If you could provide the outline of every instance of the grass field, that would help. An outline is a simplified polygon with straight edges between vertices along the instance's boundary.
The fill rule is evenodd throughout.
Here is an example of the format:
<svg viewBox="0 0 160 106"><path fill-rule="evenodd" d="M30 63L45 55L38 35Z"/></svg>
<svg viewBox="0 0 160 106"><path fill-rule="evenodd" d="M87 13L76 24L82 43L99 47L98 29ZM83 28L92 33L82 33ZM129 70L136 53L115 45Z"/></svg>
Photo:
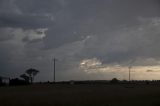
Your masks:
<svg viewBox="0 0 160 106"><path fill-rule="evenodd" d="M160 106L160 85L86 85L69 85L61 84L57 85L49 84L39 84L35 85L22 86L8 87L0 87L0 106Z"/></svg>

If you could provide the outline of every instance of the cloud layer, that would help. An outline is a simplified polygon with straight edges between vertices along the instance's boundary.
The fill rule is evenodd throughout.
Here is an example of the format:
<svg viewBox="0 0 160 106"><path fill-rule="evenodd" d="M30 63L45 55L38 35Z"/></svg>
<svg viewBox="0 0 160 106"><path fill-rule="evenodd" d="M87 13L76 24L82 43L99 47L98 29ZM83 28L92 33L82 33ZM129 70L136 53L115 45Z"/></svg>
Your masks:
<svg viewBox="0 0 160 106"><path fill-rule="evenodd" d="M139 69L143 70L143 75L136 74L138 79L152 79L152 77L145 77L145 73L153 71L147 71L155 69L145 68L149 66L155 67L159 67L160 63L160 52L159 48L160 44L159 42L160 38L160 16L159 12L160 8L159 6L160 2L157 0L148 1L144 0L139 1L137 0L132 1L124 0L119 1L113 0L103 0L99 1L95 0L67 0L69 1L61 0L37 0L33 1L21 0L1 0L0 3L0 63L1 67L0 70L0 75L14 77L24 72L26 69L31 67L39 69L41 72L37 77L37 81L44 80L52 80L53 72L53 62L52 60L54 57L58 59L57 63L57 71L58 80L64 80L77 79L81 80L86 79L109 79L113 77L118 77L122 79L127 79L128 66L132 65L140 73ZM159 75L156 73L157 79Z"/></svg>

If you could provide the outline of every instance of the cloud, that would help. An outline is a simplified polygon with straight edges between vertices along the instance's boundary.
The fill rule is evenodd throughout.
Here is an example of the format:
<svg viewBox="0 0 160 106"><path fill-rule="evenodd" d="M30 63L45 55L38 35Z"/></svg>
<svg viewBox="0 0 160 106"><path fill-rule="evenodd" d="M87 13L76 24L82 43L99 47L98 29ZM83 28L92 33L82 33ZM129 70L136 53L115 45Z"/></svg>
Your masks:
<svg viewBox="0 0 160 106"><path fill-rule="evenodd" d="M22 14L21 9L20 11L20 7L19 9L15 2L15 0L1 0L0 9L0 13L5 13L3 12L9 13Z"/></svg>
<svg viewBox="0 0 160 106"><path fill-rule="evenodd" d="M80 68L86 72L86 73L90 73L99 72L96 70L97 68L98 70L99 65L100 67L102 63L101 62L101 61L96 58L91 58L93 59L85 59L80 62ZM95 71L91 71L91 69L96 69L95 70Z"/></svg>
<svg viewBox="0 0 160 106"><path fill-rule="evenodd" d="M121 29L110 32L103 35L88 35L91 37L86 37L86 41L85 39L83 43L76 43L79 45L75 45L75 43L71 43L66 46L62 46L65 48L59 48L57 49L64 51L59 54L59 58L60 57L67 52L67 54L73 54L71 55L65 55L66 59L73 58L71 59L73 60L64 62L65 64L69 64L76 63L70 67L66 66L69 71L71 72L75 70L79 70L80 72L91 73L90 77L93 78L92 75L96 78L93 74L96 73L97 76L103 76L102 73L108 77L110 78L109 75L113 76L115 75L122 78L127 78L128 72L128 66L132 65L137 77L134 76L134 78L141 79L145 78L139 74L137 73L142 73L142 75L146 75L148 78L152 79L154 75L154 74L150 76L146 74L146 70L152 69L156 66L158 67L160 64L159 55L159 51L158 49L160 44L159 43L159 25L160 25L157 21L159 20L158 16L157 18L152 18L144 19L145 21L140 20L138 19L139 24L134 26L124 26L119 28ZM96 64L98 60L102 64L97 66L97 65L93 66L92 63ZM75 49L75 47L77 52L72 53ZM77 69L77 66L82 67L79 69ZM156 24L155 23L155 19L156 21L157 19ZM84 63L82 64L79 63ZM147 66L152 66L150 67Z"/></svg>
<svg viewBox="0 0 160 106"><path fill-rule="evenodd" d="M139 67L140 70L143 65L144 75L146 71L151 69L146 66L159 66L160 62L159 38L160 30L160 18L158 0L150 1L143 0L141 1L132 1L124 0L120 1L106 0L99 1L95 0L83 0L79 1L71 0L67 1L63 0L44 0L46 1L38 0L33 1L23 0L0 0L0 58L1 56L0 64L2 67L0 73L9 74L6 76L22 74L26 68L34 67L41 70L39 77L39 79L51 80L53 75L52 71L52 57L58 58L57 65L58 75L60 80L67 79L102 79L107 77L107 79L111 78L115 76L123 78L127 78L128 74L128 67L130 64L134 67ZM144 77L138 74L136 74L141 78ZM135 68L140 72L142 71Z"/></svg>
<svg viewBox="0 0 160 106"><path fill-rule="evenodd" d="M40 28L44 28L54 24L54 23L53 19L47 16L32 15L28 15L26 14L22 15L10 13L0 13L0 23L1 23L0 27L15 27L20 28L31 29L36 28L34 29Z"/></svg>
<svg viewBox="0 0 160 106"><path fill-rule="evenodd" d="M154 70L146 70L146 72L154 72Z"/></svg>
<svg viewBox="0 0 160 106"><path fill-rule="evenodd" d="M139 24L134 26L123 26L118 29L115 30L104 34L98 35L95 34L85 35L86 36L84 40L82 38L81 40L70 43L66 43L66 45L64 45L55 49L49 49L51 50L55 50L58 52L54 52L53 56L57 57L63 60L63 66L62 64L58 67L64 67L59 69L61 70L65 70L64 73L71 73L78 74L79 71L80 72L82 76L88 77L91 78L98 78L98 76L103 76L102 74L106 75L106 77L104 75L103 79L105 77L110 78L110 74L112 76L117 76L122 78L127 78L128 76L128 66L132 65L136 71L137 77L134 78L141 79L145 78L137 73L142 71L143 69L143 74L144 76L147 69L153 69L155 65L156 66L160 65L159 58L159 51L158 49L160 44L159 43L159 23L156 22L156 26L155 24L155 20L159 20L158 16L156 19L154 18L143 19L148 21L144 21L138 19L137 20ZM91 62L95 63L98 61L103 64L96 66L98 65L89 67L93 63ZM145 75L149 78L153 78L154 74L149 77L149 75ZM85 62L85 65L81 65L80 62L81 63ZM85 75L88 73L93 73L89 75ZM96 73L97 77L92 74ZM154 66L149 68L147 66ZM79 70L78 72L76 71L74 70ZM72 76L72 74L69 75ZM82 68L77 68L80 67Z"/></svg>
<svg viewBox="0 0 160 106"><path fill-rule="evenodd" d="M43 43L42 42L43 38L47 36L45 36L45 31L47 31L47 29L43 29L43 28L40 29L26 30L19 28L3 28L0 33L4 32L3 33L3 36L2 35L3 40L0 41L0 51L1 49L0 56L5 59L1 60L0 59L0 63L3 64L3 73L5 73L5 72L12 76L15 75L15 74L17 75L24 71L25 67L27 67L32 64L33 64L37 63L34 61L39 61L39 58L43 56L40 50L40 49L44 47ZM9 35L9 38L5 39L3 37L7 35ZM28 41L24 41L24 37L25 38L28 37ZM30 41L35 41L33 40L38 40L40 41L30 43L32 42ZM17 70L21 70L19 72L15 71ZM11 73L10 70L13 70ZM16 73L14 74L14 72L18 72Z"/></svg>
<svg viewBox="0 0 160 106"><path fill-rule="evenodd" d="M0 28L1 36L0 37L0 41L3 41L12 39L14 36L13 32L15 31L11 28Z"/></svg>
<svg viewBox="0 0 160 106"><path fill-rule="evenodd" d="M128 27L130 26L122 27L119 29L112 32L107 33L102 35L91 35L91 39L88 39L83 49L79 55L81 55L87 58L88 57L95 57L100 58L103 62L110 63L119 62L117 63L122 63L126 61L133 60L135 60L139 58L141 59L150 58L158 59L160 55L159 56L160 52L158 49L159 45L160 45L159 41L160 37L159 38L160 30L159 32L160 25L157 21L155 26L155 21L156 20L152 18L150 18L150 20L146 22L139 21L139 25ZM156 19L157 20L159 20L159 18Z"/></svg>
<svg viewBox="0 0 160 106"><path fill-rule="evenodd" d="M24 41L30 41L42 39L46 37L46 36L45 32L49 29L45 28L38 28L40 29L33 30L29 30L22 32L26 35L25 36L23 40Z"/></svg>

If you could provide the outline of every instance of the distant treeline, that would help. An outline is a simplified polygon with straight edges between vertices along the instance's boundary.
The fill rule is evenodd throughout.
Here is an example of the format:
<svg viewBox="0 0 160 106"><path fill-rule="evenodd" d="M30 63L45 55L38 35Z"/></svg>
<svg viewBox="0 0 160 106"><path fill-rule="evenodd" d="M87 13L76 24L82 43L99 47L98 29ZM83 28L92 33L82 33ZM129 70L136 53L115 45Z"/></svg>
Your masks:
<svg viewBox="0 0 160 106"><path fill-rule="evenodd" d="M100 84L158 84L156 85L160 84L160 80L133 80L129 81L125 80L119 80L116 78L111 79L113 80L87 80L79 81L75 80L67 81L51 82L50 81L46 82L40 82L37 84L68 84L72 85L81 84L90 84L92 85L97 84L95 85ZM4 82L2 78L0 76L0 86L4 86L7 85L11 86L20 85L27 85L31 84L29 81L21 79L16 78L12 79L8 79L8 82Z"/></svg>
<svg viewBox="0 0 160 106"><path fill-rule="evenodd" d="M111 79L113 80L81 80L83 81L79 80L80 81L76 80L64 81L54 82L54 83L49 81L47 82L40 82L40 84L72 84L70 85L77 84L97 84L95 85L100 84L160 84L160 80L130 80L132 81L124 80L119 80L116 78Z"/></svg>

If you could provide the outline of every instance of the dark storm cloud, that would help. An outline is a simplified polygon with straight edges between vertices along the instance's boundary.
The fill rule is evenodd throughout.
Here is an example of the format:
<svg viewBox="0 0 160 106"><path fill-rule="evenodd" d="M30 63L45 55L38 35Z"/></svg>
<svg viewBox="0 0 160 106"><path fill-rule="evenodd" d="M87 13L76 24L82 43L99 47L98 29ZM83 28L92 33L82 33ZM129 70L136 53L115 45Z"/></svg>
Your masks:
<svg viewBox="0 0 160 106"><path fill-rule="evenodd" d="M66 77L64 79L70 78L69 76L67 77L64 75L68 75L75 76L70 73L77 74L77 78L81 78L85 73L74 72L78 70L78 66L81 60L89 58L98 58L105 64L119 63L119 64L140 58L144 59L151 58L155 58L159 59L160 55L160 51L158 50L160 43L159 30L160 26L159 19L160 4L159 0L99 0L101 1L95 0L0 0L0 43L4 46L0 46L0 56L4 58L0 60L0 64L4 66L2 70L9 72L8 66L15 70L11 73L15 72L22 73L24 69L30 66L35 67L41 70L44 70L40 76L41 78L46 79L51 79L51 76L46 76L49 74L51 75L51 58L55 57L59 58L59 68L60 76ZM143 63L137 62L137 65L141 65ZM16 70L22 70L20 71L15 71Z"/></svg>
<svg viewBox="0 0 160 106"><path fill-rule="evenodd" d="M37 4L39 2L29 1L25 2L17 0L2 0L0 4L1 5L0 8L0 26L3 27L12 27L29 28L37 28L42 27L40 28L47 27L54 24L53 18L52 15L46 13L42 13L41 9L44 10L44 7L42 7ZM41 13L38 12L40 9ZM38 10L36 11L34 13L34 10ZM45 6L46 9L48 7L46 6ZM39 4L41 3L40 1ZM31 8L31 12L30 10Z"/></svg>
<svg viewBox="0 0 160 106"><path fill-rule="evenodd" d="M150 17L159 16L159 11L160 9L158 4L156 3L159 1L152 1L154 2L148 1L142 1L138 2L129 0L131 1L122 0L124 1L103 0L100 2L96 0L87 0L77 1L79 0L74 1L70 0L72 1L68 1L68 2L64 9L61 10L60 14L56 15L55 18L56 22L56 26L52 28L49 31L48 36L46 42L47 47L54 47L63 45L63 42L67 43L72 42L76 40L80 40L81 36L87 36L91 34L101 36L111 36L113 35L104 35L105 33L119 29L119 26L128 25L133 25L138 24L137 21L137 17L139 16ZM55 44L54 42L50 43L52 39L55 39Z"/></svg>
<svg viewBox="0 0 160 106"><path fill-rule="evenodd" d="M111 37L103 35L103 39L99 38L100 37L96 35L91 37L90 42L87 43L84 50L84 56L90 55L88 56L93 57L95 56L98 57L104 61L105 62L110 63L117 62L119 63L130 60L135 60L138 58L148 58L152 57L155 58L159 58L159 54L160 52L158 48L160 38L159 35L160 34L159 29L160 28L159 24L159 19L155 19L150 18L152 19L143 19L144 21L145 22L141 22L142 20L139 23L139 25L135 25L134 27L124 27L124 29L120 29L115 31L111 33L107 33L107 35L112 35Z"/></svg>
<svg viewBox="0 0 160 106"><path fill-rule="evenodd" d="M81 38L80 36L85 36L90 33L95 34L100 34L105 32L112 28L112 29L116 27L115 26L123 24L133 23L136 21L134 20L138 15L143 16L149 16L158 15L159 7L156 3L158 2L156 1L151 2L149 1L142 1L138 2L134 1L130 1L122 0L124 1L103 0L100 2L96 0L81 0L83 1L75 0L77 1L71 0L67 1L61 0L49 0L45 1L39 0L32 1L20 0L9 0L5 1L3 0L1 4L3 6L1 7L0 22L2 27L4 26L28 28L50 27L50 31L49 31L47 40L46 41L46 47L54 47L63 45L63 43L57 44L58 39L63 41L65 39L64 43L67 43L72 42ZM50 43L49 39L55 39L54 43ZM133 5L127 5L129 4L127 3L131 4ZM77 35L74 33L76 31Z"/></svg>
<svg viewBox="0 0 160 106"><path fill-rule="evenodd" d="M28 29L37 28L41 27L42 28L48 27L49 26L55 23L53 22L52 22L50 18L46 16L37 15L33 16L35 15L24 15L26 14L22 15L9 13L10 14L6 13L0 13L0 27L16 27Z"/></svg>
<svg viewBox="0 0 160 106"><path fill-rule="evenodd" d="M7 26L13 27L32 28L37 28L50 27L49 31L48 36L45 41L47 42L46 44L46 48L60 46L66 43L72 42L81 38L80 36L85 36L90 33L95 34L99 34L104 33L118 26L119 25L124 24L135 23L135 17L140 16L157 16L159 12L159 7L157 3L159 1L155 0L151 2L152 1L145 1L143 0L138 2L129 0L129 1L124 0L122 1L107 0L103 0L100 2L96 0L71 0L67 1L61 0L48 0L44 1L40 0L31 1L21 0L2 0L1 7L0 22L2 27ZM49 40L54 39L55 39L54 42ZM62 39L62 44L57 41L61 41ZM133 5L128 5L128 4L132 4ZM77 34L74 33L76 32Z"/></svg>

